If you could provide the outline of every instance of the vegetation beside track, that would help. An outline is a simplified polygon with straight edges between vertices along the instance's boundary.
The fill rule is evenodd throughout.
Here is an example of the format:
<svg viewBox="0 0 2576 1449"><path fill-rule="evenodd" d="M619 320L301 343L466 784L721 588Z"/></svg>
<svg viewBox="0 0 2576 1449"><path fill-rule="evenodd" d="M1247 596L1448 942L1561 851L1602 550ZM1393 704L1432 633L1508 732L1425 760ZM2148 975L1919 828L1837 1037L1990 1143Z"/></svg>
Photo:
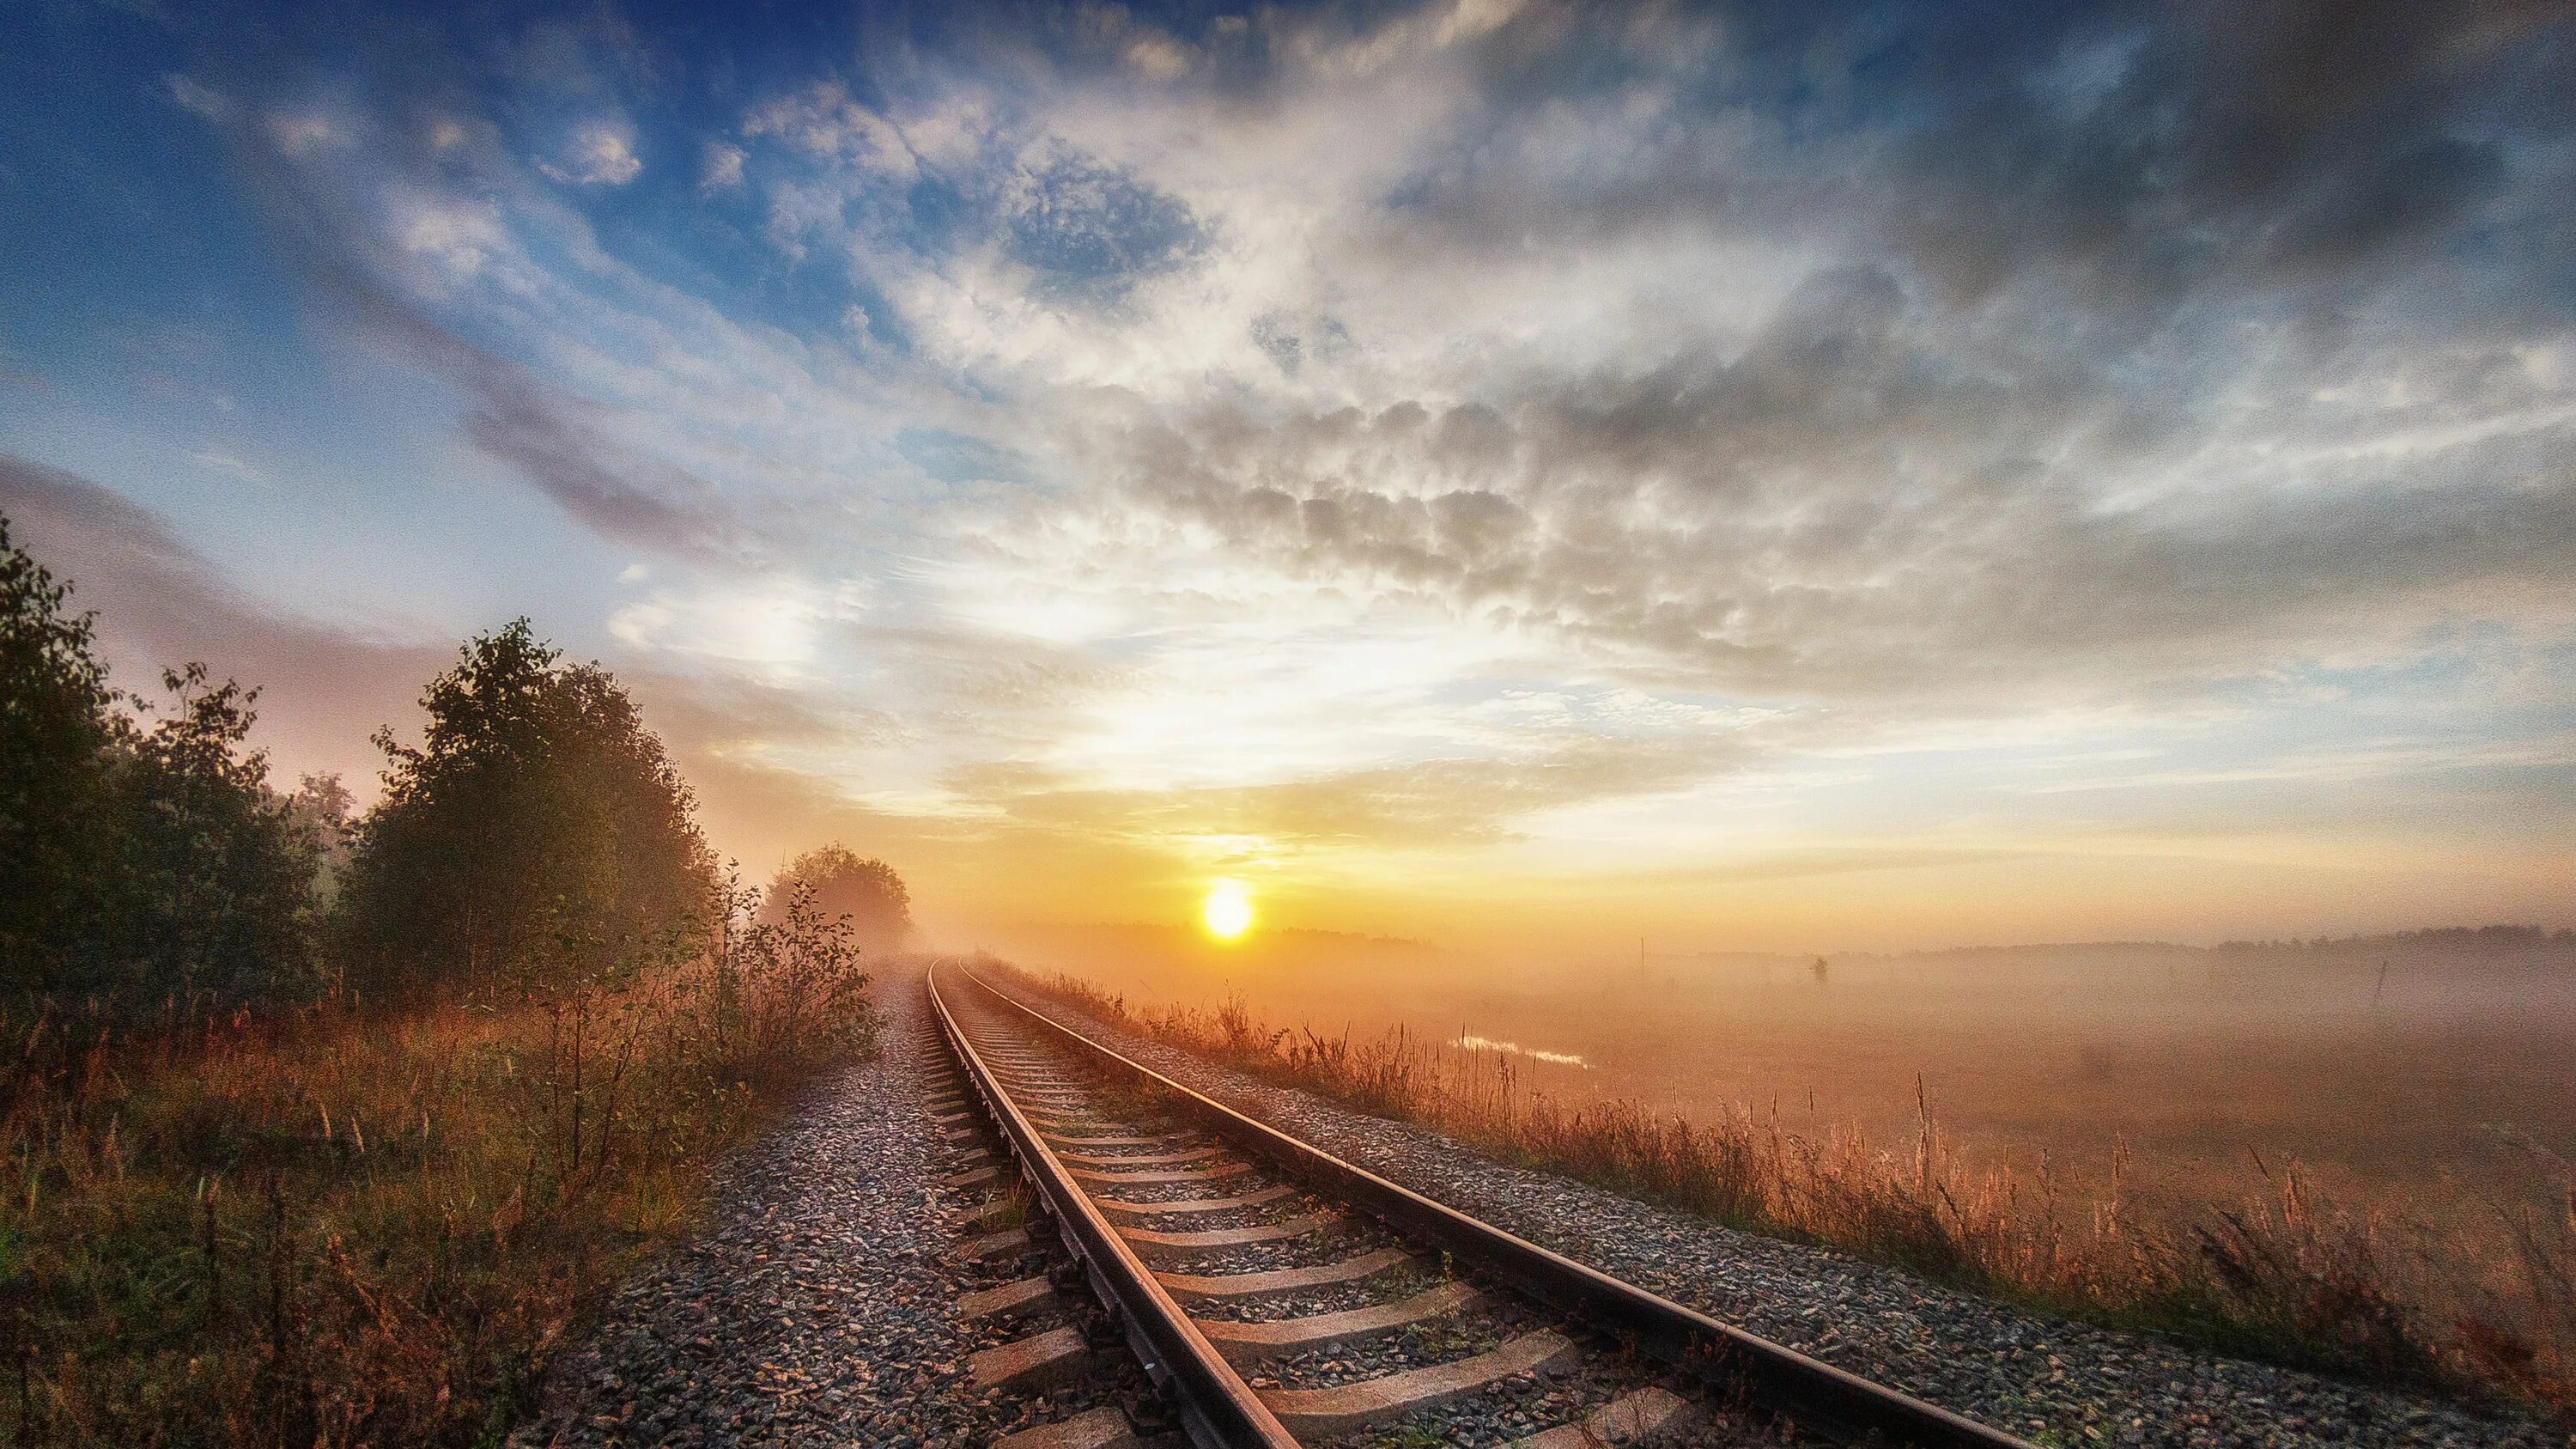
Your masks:
<svg viewBox="0 0 2576 1449"><path fill-rule="evenodd" d="M1143 1036L1272 1083L1298 1087L1372 1115L1428 1126L1485 1153L1764 1234L1832 1246L1954 1286L2250 1357L2386 1381L2404 1381L2559 1416L2576 1415L2576 1174L2554 1212L2498 1208L2505 1250L2478 1282L2460 1282L2434 1266L2424 1225L2324 1201L2293 1165L2272 1170L2277 1193L2212 1212L2176 1209L2137 1187L2123 1152L2103 1189L2080 1200L2052 1175L1972 1170L1945 1139L1925 1102L1914 1140L1893 1152L1846 1131L1815 1140L1783 1132L1748 1110L1713 1121L1687 1119L1638 1102L1564 1103L1522 1088L1507 1053L1461 1049L1395 1029L1365 1041L1262 1021L1240 997L1209 1006L1131 1002L1077 976L1040 974L985 960L978 967Z"/></svg>
<svg viewBox="0 0 2576 1449"><path fill-rule="evenodd" d="M764 897L718 869L695 824L693 797L618 681L596 665L566 664L522 621L471 641L425 691L417 744L379 734L388 763L381 802L353 820L350 793L328 776L279 793L250 737L257 694L196 665L169 672L167 713L112 687L67 589L10 541L0 523L0 974L0 1444L130 1446L490 1445L524 1413L547 1353L638 1257L688 1226L715 1163L772 1121L800 1084L870 1048L875 1031L852 925L821 899L891 895L871 920L881 939L900 928L901 883L880 863L831 854Z"/></svg>

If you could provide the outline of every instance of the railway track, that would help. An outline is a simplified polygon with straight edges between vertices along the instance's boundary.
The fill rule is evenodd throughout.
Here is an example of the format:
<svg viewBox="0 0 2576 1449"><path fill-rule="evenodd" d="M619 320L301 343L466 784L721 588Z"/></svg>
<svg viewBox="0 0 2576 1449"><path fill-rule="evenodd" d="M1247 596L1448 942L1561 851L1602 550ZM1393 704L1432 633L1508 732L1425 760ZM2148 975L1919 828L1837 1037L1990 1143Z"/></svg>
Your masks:
<svg viewBox="0 0 2576 1449"><path fill-rule="evenodd" d="M2023 1442L1617 1281L1364 1171L1161 1076L961 968L943 964L928 974L932 1015L956 1065L935 1106L962 1158L949 1186L982 1198L982 1228L960 1251L989 1267L991 1285L960 1301L959 1312L987 1323L991 1342L971 1364L978 1387L1050 1394L1074 1410L1001 1441L1001 1449L1109 1449L1146 1444L1222 1449L1472 1443L1558 1449L1610 1444L1892 1443L1939 1449L2031 1449ZM1124 1373L1132 1386L1122 1402L1102 1402L1099 1382ZM1137 1368L1157 1393L1135 1392Z"/></svg>

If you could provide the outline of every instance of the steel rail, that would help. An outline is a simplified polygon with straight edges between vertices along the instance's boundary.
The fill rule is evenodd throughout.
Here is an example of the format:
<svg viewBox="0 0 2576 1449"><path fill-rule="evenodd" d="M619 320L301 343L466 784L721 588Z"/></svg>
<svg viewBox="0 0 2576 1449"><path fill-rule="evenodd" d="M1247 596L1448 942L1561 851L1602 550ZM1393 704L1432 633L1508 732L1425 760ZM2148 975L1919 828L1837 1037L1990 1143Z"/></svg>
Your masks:
<svg viewBox="0 0 2576 1449"><path fill-rule="evenodd" d="M1051 1148L997 1080L952 1013L938 985L936 964L926 975L929 993L943 1030L973 1086L1004 1135L1029 1184L1046 1205L1064 1241L1152 1378L1173 1395L1190 1439L1200 1449L1296 1449L1298 1444L1228 1362L1215 1350L1072 1178Z"/></svg>
<svg viewBox="0 0 2576 1449"><path fill-rule="evenodd" d="M969 971L966 979L1038 1024L1129 1077L1173 1097L1182 1113L1216 1135L1386 1222L1392 1229L1487 1269L1533 1298L1623 1339L1647 1357L1678 1367L1722 1394L1738 1395L1805 1428L1843 1439L1879 1438L1934 1449L2037 1449L2030 1442L1869 1380L1617 1279L1421 1195L1249 1117L1088 1037Z"/></svg>

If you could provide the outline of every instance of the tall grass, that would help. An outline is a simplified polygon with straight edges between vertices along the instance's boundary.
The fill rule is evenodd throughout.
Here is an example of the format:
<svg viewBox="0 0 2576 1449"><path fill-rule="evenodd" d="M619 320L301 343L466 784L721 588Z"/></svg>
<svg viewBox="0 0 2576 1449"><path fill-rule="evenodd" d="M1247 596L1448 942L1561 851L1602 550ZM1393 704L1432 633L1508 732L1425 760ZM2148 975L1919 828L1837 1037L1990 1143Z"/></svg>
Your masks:
<svg viewBox="0 0 2576 1449"><path fill-rule="evenodd" d="M874 1033L851 956L802 951L775 935L619 986L381 1012L334 1000L290 1014L196 1019L175 1001L156 1030L120 1037L91 1023L40 1019L0 1024L0 1379L0 1443L124 1446L492 1443L527 1409L536 1368L598 1291L689 1220L712 1161L759 1129L798 1081L868 1045Z"/></svg>
<svg viewBox="0 0 2576 1449"><path fill-rule="evenodd" d="M1713 1120L1693 1120L1632 1101L1567 1103L1525 1087L1509 1054L1429 1042L1398 1027L1365 1041L1279 1027L1255 1017L1240 997L1209 1007L1131 1003L1075 976L1040 976L987 962L1023 986L1154 1039L1274 1083L1300 1087L1372 1114L1429 1126L1488 1153L1766 1234L1832 1245L1954 1285L2274 1361L2439 1387L2564 1415L2576 1411L2576 1174L2558 1161L2563 1193L2554 1205L2501 1207L2477 1235L2479 1272L2458 1273L2457 1224L2439 1233L2387 1210L2327 1203L2295 1165L2259 1163L2271 1190L2229 1207L2194 1207L2143 1189L2124 1145L2079 1193L2044 1159L2038 1172L1972 1168L1959 1157L1918 1088L1916 1130L1905 1143L1873 1143L1853 1129L1802 1137L1747 1108Z"/></svg>

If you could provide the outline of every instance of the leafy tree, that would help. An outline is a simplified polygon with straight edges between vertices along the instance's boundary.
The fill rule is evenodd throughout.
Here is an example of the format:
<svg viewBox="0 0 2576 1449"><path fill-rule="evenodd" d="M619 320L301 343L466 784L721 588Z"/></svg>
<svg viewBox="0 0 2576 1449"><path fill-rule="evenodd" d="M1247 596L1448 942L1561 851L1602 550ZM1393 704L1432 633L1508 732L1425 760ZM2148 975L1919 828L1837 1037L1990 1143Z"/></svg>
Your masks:
<svg viewBox="0 0 2576 1449"><path fill-rule="evenodd" d="M11 542L0 519L0 859L0 986L16 998L94 999L113 1013L133 1014L175 997L208 993L222 1003L306 992L312 987L313 842L267 785L265 754L246 748L257 691L213 681L203 664L164 673L174 710L147 730L126 713L93 651L92 617L63 612L70 590Z"/></svg>
<svg viewBox="0 0 2576 1449"><path fill-rule="evenodd" d="M112 994L153 996L173 989L206 991L225 1001L306 994L314 983L311 938L317 858L314 837L268 784L266 752L245 748L259 691L228 680L214 685L204 664L192 663L162 676L173 710L117 753L112 775L120 822L117 859L103 893L116 909L100 935L122 980L103 983Z"/></svg>
<svg viewBox="0 0 2576 1449"><path fill-rule="evenodd" d="M429 719L420 746L403 746L387 728L375 737L390 759L382 801L360 824L345 895L353 937L378 985L400 987L442 980L475 991L603 978L695 947L714 914L714 862L694 822L694 799L623 689L598 665L565 665L523 618L463 645L457 666L431 682L421 701Z"/></svg>
<svg viewBox="0 0 2576 1449"><path fill-rule="evenodd" d="M336 771L304 774L294 794L288 797L287 808L299 827L310 833L326 875L334 875L345 867L356 829L353 818L354 798Z"/></svg>
<svg viewBox="0 0 2576 1449"><path fill-rule="evenodd" d="M70 590L10 540L6 518L0 518L0 861L0 983L15 993L44 989L62 974L67 949L94 919L95 903L86 889L110 852L113 835L106 798L107 753L120 724L104 667L92 654L92 615L65 613Z"/></svg>
<svg viewBox="0 0 2576 1449"><path fill-rule="evenodd" d="M868 950L897 950L911 934L908 891L896 870L880 859L863 859L837 841L807 852L790 863L773 882L761 919L773 922L783 920L787 904L801 893L809 899L812 911L823 918L847 916L853 941Z"/></svg>

